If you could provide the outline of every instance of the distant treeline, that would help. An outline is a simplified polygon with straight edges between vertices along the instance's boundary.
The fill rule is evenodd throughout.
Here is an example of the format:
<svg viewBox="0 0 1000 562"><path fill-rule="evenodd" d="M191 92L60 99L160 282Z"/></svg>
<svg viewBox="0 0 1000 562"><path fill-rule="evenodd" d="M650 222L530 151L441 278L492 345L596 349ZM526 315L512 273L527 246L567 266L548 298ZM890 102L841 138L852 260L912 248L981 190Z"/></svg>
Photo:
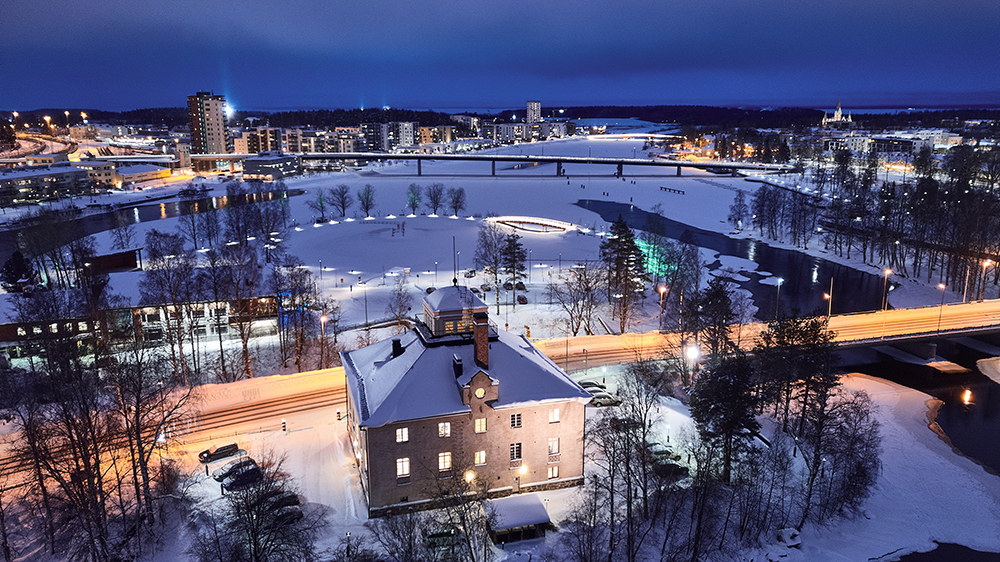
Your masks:
<svg viewBox="0 0 1000 562"><path fill-rule="evenodd" d="M590 106L566 107L558 117L569 119L591 118L608 119L623 119L632 118L659 123L673 123L722 130L741 128L799 128L819 125L824 111L805 108L740 108L686 105L656 105L652 106ZM447 113L392 108L384 109L354 109L284 111L271 113L263 111L237 111L234 118L238 123L249 119L254 126L331 128L345 126L356 126L362 123L379 123L399 121L416 121L422 126L454 125ZM977 119L1000 122L1000 109L948 109L869 114L852 112L848 110L858 127L875 130L910 127L953 127L963 121ZM186 107L171 108L151 108L117 112L83 109L69 109L71 124L78 124L81 111L87 112L90 122L127 125L151 124L182 127L190 123ZM40 109L21 112L22 119L40 121L44 115L52 115L55 123L62 123L63 109ZM522 108L479 116L485 121L502 120L498 115L523 114ZM554 115L552 110L544 110L546 116Z"/></svg>

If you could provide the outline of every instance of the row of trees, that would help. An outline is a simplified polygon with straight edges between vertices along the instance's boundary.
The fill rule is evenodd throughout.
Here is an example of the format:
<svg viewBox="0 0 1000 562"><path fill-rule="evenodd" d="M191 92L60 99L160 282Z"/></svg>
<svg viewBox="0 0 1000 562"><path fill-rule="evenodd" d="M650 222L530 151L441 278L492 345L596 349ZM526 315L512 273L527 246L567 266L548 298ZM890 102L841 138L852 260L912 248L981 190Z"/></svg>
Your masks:
<svg viewBox="0 0 1000 562"><path fill-rule="evenodd" d="M443 184L435 183L424 187L414 183L407 188L405 207L414 215L423 205L434 216L443 208L450 210L454 216L466 209L466 193L464 188L460 187L445 188ZM354 205L355 200L346 184L340 184L328 190L318 190L313 200L307 202L308 206L319 214L318 221L326 222L329 212L336 212L338 217L346 217L349 209ZM375 207L375 188L370 184L366 184L356 192L358 207L369 218Z"/></svg>
<svg viewBox="0 0 1000 562"><path fill-rule="evenodd" d="M902 274L945 284L954 290L980 296L984 294L989 278L985 260L997 261L1000 256L1000 220L997 212L1000 208L996 187L1000 179L1000 151L978 152L967 144L952 148L939 165L929 148L924 148L912 158L913 175L900 181L878 181L883 165L875 152L858 159L845 149L834 153L830 162L819 161L816 169L809 170L817 192L829 194L825 199L817 193L799 193L763 184L757 191L751 208L753 225L763 237L791 242L804 248L818 235L826 248L844 257L857 256L866 261L880 264ZM729 221L736 225L747 218L738 196L731 209ZM1000 270L992 270L992 284L1000 283Z"/></svg>
<svg viewBox="0 0 1000 562"><path fill-rule="evenodd" d="M698 433L675 435L664 443L657 430L661 395L672 393L684 381L685 350L675 342L665 344L665 361L651 361L638 355L619 384L621 406L603 409L587 428L588 450L595 470L562 533L562 555L551 558L584 562L611 560L701 560L734 555L741 549L770 542L778 530L857 514L880 473L880 437L872 403L864 393L844 392L834 371L831 336L821 318L784 318L773 321L758 340L752 358L739 352L730 330L703 320L695 333L708 352L690 387L690 405ZM704 307L726 308L711 289L694 297ZM654 450L668 448L668 455L655 455ZM762 434L762 425L771 428L767 439Z"/></svg>

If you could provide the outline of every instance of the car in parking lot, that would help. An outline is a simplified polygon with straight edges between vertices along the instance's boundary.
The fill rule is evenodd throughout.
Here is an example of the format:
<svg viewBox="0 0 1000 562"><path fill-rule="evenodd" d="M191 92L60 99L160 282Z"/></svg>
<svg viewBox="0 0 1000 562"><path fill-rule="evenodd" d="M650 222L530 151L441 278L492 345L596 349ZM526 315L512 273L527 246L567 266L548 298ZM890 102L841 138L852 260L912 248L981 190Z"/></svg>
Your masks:
<svg viewBox="0 0 1000 562"><path fill-rule="evenodd" d="M601 391L606 392L607 390L606 386L600 382L588 380L578 382L580 386L589 392L594 391Z"/></svg>
<svg viewBox="0 0 1000 562"><path fill-rule="evenodd" d="M515 288L519 291L527 291L526 287L522 281L519 281L514 284Z"/></svg>
<svg viewBox="0 0 1000 562"><path fill-rule="evenodd" d="M300 505L300 500L297 494L289 490L272 490L262 498L262 502L268 510L273 511L283 508Z"/></svg>
<svg viewBox="0 0 1000 562"><path fill-rule="evenodd" d="M523 295L517 295L516 299L518 303L524 305L528 303L528 299Z"/></svg>
<svg viewBox="0 0 1000 562"><path fill-rule="evenodd" d="M236 455L239 451L238 445L234 443L223 445L214 445L208 449L199 453L199 460L203 463L209 463Z"/></svg>
<svg viewBox="0 0 1000 562"><path fill-rule="evenodd" d="M502 284L503 289L504 289L509 291L513 289L514 287L513 283L509 281L507 281Z"/></svg>
<svg viewBox="0 0 1000 562"><path fill-rule="evenodd" d="M238 459L231 461L222 467L212 473L212 478L220 483L238 470L248 466L252 466L256 467L257 463L250 457L243 457Z"/></svg>
<svg viewBox="0 0 1000 562"><path fill-rule="evenodd" d="M480 296L483 294L482 293L479 288L473 287L471 287L470 290L472 293L478 296Z"/></svg>
<svg viewBox="0 0 1000 562"><path fill-rule="evenodd" d="M237 469L224 479L222 483L222 489L225 491L233 491L253 484L259 481L263 478L263 474L258 465L254 463L251 465L244 465Z"/></svg>
<svg viewBox="0 0 1000 562"><path fill-rule="evenodd" d="M614 406L621 404L621 399L605 392L592 392L593 398L590 403L590 404L597 407Z"/></svg>
<svg viewBox="0 0 1000 562"><path fill-rule="evenodd" d="M275 513L274 522L278 525L287 525L298 521L304 518L304 514L298 506L288 506L280 509Z"/></svg>

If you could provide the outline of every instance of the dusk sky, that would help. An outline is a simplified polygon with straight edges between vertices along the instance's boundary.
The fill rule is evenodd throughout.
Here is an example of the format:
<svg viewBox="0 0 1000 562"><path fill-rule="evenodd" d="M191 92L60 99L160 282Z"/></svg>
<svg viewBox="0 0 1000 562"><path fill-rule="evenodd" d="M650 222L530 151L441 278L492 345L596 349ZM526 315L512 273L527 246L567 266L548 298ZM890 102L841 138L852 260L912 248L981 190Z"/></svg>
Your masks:
<svg viewBox="0 0 1000 562"><path fill-rule="evenodd" d="M244 109L395 107L441 109L522 107L526 99L541 99L543 106L685 104L833 107L840 96L847 107L1000 105L1000 3L995 0L700 0L574 0L516 0L493 2L471 0L242 0L238 1L152 0L5 0L0 11L4 34L0 86L0 109L87 108L115 110L184 106L187 96L203 89L225 95L231 106Z"/></svg>

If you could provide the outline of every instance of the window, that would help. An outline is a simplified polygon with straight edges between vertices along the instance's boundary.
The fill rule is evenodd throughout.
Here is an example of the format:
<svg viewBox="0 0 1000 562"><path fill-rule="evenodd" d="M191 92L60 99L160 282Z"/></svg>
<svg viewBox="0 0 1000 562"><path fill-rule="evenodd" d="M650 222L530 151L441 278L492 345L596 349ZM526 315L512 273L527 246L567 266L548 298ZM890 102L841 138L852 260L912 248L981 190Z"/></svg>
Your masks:
<svg viewBox="0 0 1000 562"><path fill-rule="evenodd" d="M549 479L558 478L559 476L559 467L558 465L555 465L548 467L548 477Z"/></svg>
<svg viewBox="0 0 1000 562"><path fill-rule="evenodd" d="M399 443L408 442L408 428L400 428L396 429L396 442Z"/></svg>
<svg viewBox="0 0 1000 562"><path fill-rule="evenodd" d="M486 418L476 418L475 421L475 433L485 433L487 429L487 422Z"/></svg>
<svg viewBox="0 0 1000 562"><path fill-rule="evenodd" d="M554 455L559 454L559 438L558 437L554 438L548 438L548 455Z"/></svg>
<svg viewBox="0 0 1000 562"><path fill-rule="evenodd" d="M549 423L559 423L560 420L559 415L559 408L549 409Z"/></svg>
<svg viewBox="0 0 1000 562"><path fill-rule="evenodd" d="M450 437L450 422L442 422L438 424L439 437Z"/></svg>
<svg viewBox="0 0 1000 562"><path fill-rule="evenodd" d="M450 471L452 467L452 456L451 452L443 452L438 454L439 467L439 471Z"/></svg>
<svg viewBox="0 0 1000 562"><path fill-rule="evenodd" d="M510 414L510 424L511 428L518 428L522 427L522 415L519 413L515 414Z"/></svg>
<svg viewBox="0 0 1000 562"><path fill-rule="evenodd" d="M18 327L17 330L17 335L20 336L25 336L27 335L26 331L24 327Z"/></svg>
<svg viewBox="0 0 1000 562"><path fill-rule="evenodd" d="M474 465L486 465L486 451L476 451L474 457Z"/></svg>
<svg viewBox="0 0 1000 562"><path fill-rule="evenodd" d="M510 446L510 461L516 461L521 460L522 444L520 443L511 443Z"/></svg>
<svg viewBox="0 0 1000 562"><path fill-rule="evenodd" d="M397 478L409 477L410 473L410 458L398 458L396 461L397 474Z"/></svg>

